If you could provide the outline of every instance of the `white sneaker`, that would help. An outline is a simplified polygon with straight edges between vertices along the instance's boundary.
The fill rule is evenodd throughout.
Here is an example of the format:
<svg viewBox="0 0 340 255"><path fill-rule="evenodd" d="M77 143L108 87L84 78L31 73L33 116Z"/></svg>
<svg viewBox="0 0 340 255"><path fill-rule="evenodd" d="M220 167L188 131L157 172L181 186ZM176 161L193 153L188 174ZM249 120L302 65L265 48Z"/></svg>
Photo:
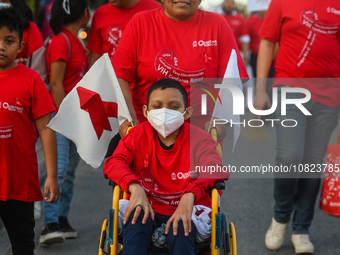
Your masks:
<svg viewBox="0 0 340 255"><path fill-rule="evenodd" d="M314 253L314 247L309 238L309 235L307 234L293 234L291 238L292 241L295 249L295 253Z"/></svg>
<svg viewBox="0 0 340 255"><path fill-rule="evenodd" d="M273 218L272 217L272 222L266 234L265 241L266 247L271 250L277 250L282 246L284 239L285 231L287 224L288 223L284 224L279 223Z"/></svg>

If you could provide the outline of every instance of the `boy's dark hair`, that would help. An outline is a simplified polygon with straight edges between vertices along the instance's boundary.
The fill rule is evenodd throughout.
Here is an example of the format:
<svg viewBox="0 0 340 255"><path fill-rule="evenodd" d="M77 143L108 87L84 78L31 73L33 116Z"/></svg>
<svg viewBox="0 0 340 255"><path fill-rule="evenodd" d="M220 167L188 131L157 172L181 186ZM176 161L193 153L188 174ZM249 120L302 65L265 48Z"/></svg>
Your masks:
<svg viewBox="0 0 340 255"><path fill-rule="evenodd" d="M83 15L85 10L89 7L89 0L75 0L65 1L69 4L68 8L69 7L70 14L67 14L64 8L63 7L64 0L55 0L52 7L51 12L51 17L49 23L52 30L54 34L59 34L61 31L63 26L74 23L75 22Z"/></svg>
<svg viewBox="0 0 340 255"><path fill-rule="evenodd" d="M0 28L5 27L7 27L11 32L14 31L18 33L19 39L19 43L21 43L23 35L23 31L22 22L21 16L18 11L17 11L12 7L8 8L0 8Z"/></svg>
<svg viewBox="0 0 340 255"><path fill-rule="evenodd" d="M22 18L22 22L23 30L24 30L30 27L29 21L33 21L33 13L26 1L27 0L10 0L12 6L20 13Z"/></svg>
<svg viewBox="0 0 340 255"><path fill-rule="evenodd" d="M147 93L147 106L149 103L150 95L154 90L159 89L163 90L169 88L174 88L180 91L181 95L182 94L185 106L185 108L187 108L188 102L188 95L184 87L178 81L171 79L165 78L157 81L151 85Z"/></svg>

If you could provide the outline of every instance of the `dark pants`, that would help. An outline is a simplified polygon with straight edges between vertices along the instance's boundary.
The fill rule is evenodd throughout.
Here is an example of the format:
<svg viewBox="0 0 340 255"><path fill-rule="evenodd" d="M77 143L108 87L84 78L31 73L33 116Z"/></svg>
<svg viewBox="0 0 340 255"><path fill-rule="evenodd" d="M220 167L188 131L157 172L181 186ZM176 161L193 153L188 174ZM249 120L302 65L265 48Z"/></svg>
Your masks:
<svg viewBox="0 0 340 255"><path fill-rule="evenodd" d="M35 246L35 235L34 206L34 202L26 202L14 200L8 200L6 201L0 201L0 217L3 222L8 234L12 247L13 255L33 255Z"/></svg>
<svg viewBox="0 0 340 255"><path fill-rule="evenodd" d="M277 142L276 166L286 166L292 169L289 173L275 173L274 188L274 196L275 200L274 213L275 220L280 223L288 223L293 213L293 218L292 222L294 234L307 234L313 219L315 205L320 185L320 179L321 175L320 171L306 171L303 167L307 165L312 170L312 165L317 166L324 163L324 158L331 135L338 122L339 108L328 107L313 100L309 101L303 105L312 115L310 116L305 116L296 105L288 105L286 115L281 115L281 90L278 93L278 106L275 113L275 119L281 120L275 122ZM280 123L285 119L295 119L299 124L295 127L283 127ZM288 99L299 99L305 97L303 94L295 93L286 94ZM300 171L293 169L292 166L300 167Z"/></svg>
<svg viewBox="0 0 340 255"><path fill-rule="evenodd" d="M133 255L137 254L142 255L146 255L149 246L151 241L151 236L153 232L156 228L161 226L162 223L166 223L171 216L165 216L158 214L155 215L155 219L156 220L152 221L150 216L145 224L142 224L142 220L144 215L143 210L138 219L134 225L130 224L134 214L133 212L123 228L123 239L124 255ZM184 236L184 230L182 221L180 221L178 225L178 231L177 236L174 236L172 226L170 228L167 238L169 253L171 255L194 255L194 249L195 245L194 241L195 237L195 227L192 221L191 223L192 229L188 236Z"/></svg>

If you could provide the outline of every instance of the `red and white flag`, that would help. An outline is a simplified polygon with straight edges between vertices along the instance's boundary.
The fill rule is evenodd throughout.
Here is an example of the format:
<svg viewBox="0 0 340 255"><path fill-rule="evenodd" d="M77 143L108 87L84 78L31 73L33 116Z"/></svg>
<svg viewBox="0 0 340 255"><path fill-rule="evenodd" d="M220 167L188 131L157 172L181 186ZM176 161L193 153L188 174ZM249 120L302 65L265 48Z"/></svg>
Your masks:
<svg viewBox="0 0 340 255"><path fill-rule="evenodd" d="M57 114L51 121L48 126L55 131L63 135L74 142L77 147L78 153L85 162L95 168L100 166L106 154L110 141L118 131L120 124L126 120L132 121L130 114L108 55L106 53L100 58L95 63L82 79L64 99Z"/></svg>

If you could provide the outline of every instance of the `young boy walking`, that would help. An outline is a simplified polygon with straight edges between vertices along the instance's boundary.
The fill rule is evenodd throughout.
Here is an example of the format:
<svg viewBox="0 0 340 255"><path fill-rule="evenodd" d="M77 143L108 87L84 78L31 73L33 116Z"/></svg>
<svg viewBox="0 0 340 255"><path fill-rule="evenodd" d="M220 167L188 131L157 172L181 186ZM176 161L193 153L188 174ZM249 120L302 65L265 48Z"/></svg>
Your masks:
<svg viewBox="0 0 340 255"><path fill-rule="evenodd" d="M123 237L124 254L146 254L153 230L165 223L166 225L165 231L170 254L179 255L194 255L195 227L191 220L193 205L202 205L210 207L211 203L208 190L212 187L215 181L222 180L229 176L229 172L216 175L196 172L196 166L223 166L221 159L216 150L216 143L209 134L202 129L191 125L184 120L189 119L192 113L192 108L188 106L188 96L186 91L180 83L171 79L161 79L151 86L147 94L147 105L143 105L143 113L148 120L131 129L128 134L120 142L113 155L106 162L104 168L105 177L114 181L127 192L131 194L129 202L124 215Z"/></svg>
<svg viewBox="0 0 340 255"><path fill-rule="evenodd" d="M0 217L3 222L9 237L14 255L34 255L35 239L34 201L43 200L39 184L37 156L35 150L35 145L37 138L36 129L40 136L46 161L47 177L44 193L45 200L52 203L59 199L59 188L57 180L57 151L55 133L47 125L51 118L50 113L55 109L45 86L39 75L34 71L21 64L15 63L16 55L23 49L22 34L23 34L20 16L13 8L1 8L0 13L0 140Z"/></svg>

